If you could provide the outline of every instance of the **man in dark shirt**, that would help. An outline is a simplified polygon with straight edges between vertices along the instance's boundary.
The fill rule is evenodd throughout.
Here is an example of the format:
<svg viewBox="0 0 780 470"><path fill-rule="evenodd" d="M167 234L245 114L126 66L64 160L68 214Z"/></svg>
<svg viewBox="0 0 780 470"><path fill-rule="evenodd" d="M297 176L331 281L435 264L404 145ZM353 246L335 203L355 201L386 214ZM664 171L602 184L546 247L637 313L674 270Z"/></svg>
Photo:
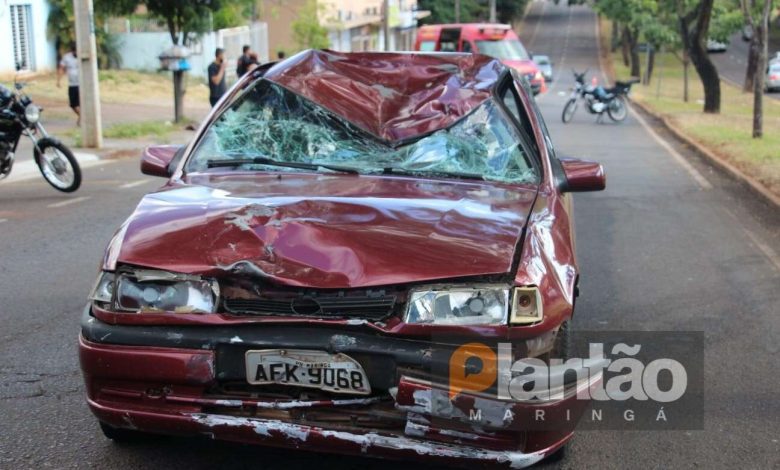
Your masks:
<svg viewBox="0 0 780 470"><path fill-rule="evenodd" d="M224 56L224 50L221 48L217 48L215 54L215 60L208 66L208 77L210 94L209 98L212 108L226 92L225 72L226 66L226 62Z"/></svg>
<svg viewBox="0 0 780 470"><path fill-rule="evenodd" d="M251 55L252 55L250 45L244 45L242 51L243 52L242 56L238 58L236 72L238 78L240 78L247 73L249 65L252 63Z"/></svg>

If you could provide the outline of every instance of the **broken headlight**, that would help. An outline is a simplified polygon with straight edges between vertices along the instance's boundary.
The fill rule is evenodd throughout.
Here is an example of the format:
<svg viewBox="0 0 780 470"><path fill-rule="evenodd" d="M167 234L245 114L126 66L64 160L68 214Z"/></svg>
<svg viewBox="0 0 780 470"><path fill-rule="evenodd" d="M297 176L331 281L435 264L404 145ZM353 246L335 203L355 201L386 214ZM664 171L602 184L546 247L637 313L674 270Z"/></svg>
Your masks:
<svg viewBox="0 0 780 470"><path fill-rule="evenodd" d="M506 324L509 304L509 288L504 286L486 286L467 288L435 288L411 291L405 318L406 323L416 323L446 325L499 325Z"/></svg>
<svg viewBox="0 0 780 470"><path fill-rule="evenodd" d="M448 325L504 325L508 323L514 325L526 325L536 323L542 320L542 304L538 288L534 287L483 286L466 288L452 287L434 287L411 291L404 322L413 323Z"/></svg>
<svg viewBox="0 0 780 470"><path fill-rule="evenodd" d="M197 313L212 313L216 310L219 294L218 284L212 280L203 279L199 276L186 275L153 270L136 270L125 273L117 273L103 272L97 282L90 299L104 307L117 311L140 313L153 312Z"/></svg>

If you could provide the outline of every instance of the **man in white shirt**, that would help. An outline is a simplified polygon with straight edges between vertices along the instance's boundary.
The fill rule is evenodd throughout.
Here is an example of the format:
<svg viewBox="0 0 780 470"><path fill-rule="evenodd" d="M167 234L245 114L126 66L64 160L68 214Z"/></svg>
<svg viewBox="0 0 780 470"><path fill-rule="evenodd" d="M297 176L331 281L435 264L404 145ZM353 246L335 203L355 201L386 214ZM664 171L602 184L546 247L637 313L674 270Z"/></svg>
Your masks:
<svg viewBox="0 0 780 470"><path fill-rule="evenodd" d="M62 75L67 74L68 80L68 88L69 104L77 116L77 126L80 126L80 107L79 84L79 63L77 58L76 47L75 43L71 45L70 52L66 53L62 58L59 65L57 79L57 86L60 87L60 82Z"/></svg>

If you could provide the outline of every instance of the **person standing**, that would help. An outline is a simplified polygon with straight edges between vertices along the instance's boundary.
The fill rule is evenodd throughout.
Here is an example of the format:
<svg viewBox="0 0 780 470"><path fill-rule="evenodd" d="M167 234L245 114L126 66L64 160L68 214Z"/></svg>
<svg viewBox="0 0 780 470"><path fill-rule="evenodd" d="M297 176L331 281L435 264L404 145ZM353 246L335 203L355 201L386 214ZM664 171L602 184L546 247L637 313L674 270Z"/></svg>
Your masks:
<svg viewBox="0 0 780 470"><path fill-rule="evenodd" d="M241 78L245 74L247 73L249 65L252 63L251 56L253 55L251 51L251 47L248 45L244 45L242 51L243 52L241 57L238 58L236 72L237 78Z"/></svg>
<svg viewBox="0 0 780 470"><path fill-rule="evenodd" d="M209 89L210 94L209 98L212 108L226 92L226 83L225 78L226 62L224 56L224 50L221 48L217 48L215 52L215 60L209 65L208 70Z"/></svg>
<svg viewBox="0 0 780 470"><path fill-rule="evenodd" d="M79 66L76 49L76 44L72 43L69 50L62 58L59 64L57 78L57 88L61 87L61 77L66 74L68 81L68 89L69 105L77 116L77 126L80 126L80 106L79 83Z"/></svg>

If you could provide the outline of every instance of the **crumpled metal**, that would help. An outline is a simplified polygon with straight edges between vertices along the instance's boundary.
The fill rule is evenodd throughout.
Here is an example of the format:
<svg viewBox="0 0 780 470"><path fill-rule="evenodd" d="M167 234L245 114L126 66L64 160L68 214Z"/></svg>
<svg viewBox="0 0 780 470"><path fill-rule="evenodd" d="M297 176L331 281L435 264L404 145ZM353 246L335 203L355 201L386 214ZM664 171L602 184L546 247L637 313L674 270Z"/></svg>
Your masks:
<svg viewBox="0 0 780 470"><path fill-rule="evenodd" d="M491 96L491 91L505 68L499 60L476 54L432 55L400 53L343 53L326 50L307 50L269 69L264 77L310 100L343 117L355 125L381 139L390 142L413 138L448 127L475 109Z"/></svg>

